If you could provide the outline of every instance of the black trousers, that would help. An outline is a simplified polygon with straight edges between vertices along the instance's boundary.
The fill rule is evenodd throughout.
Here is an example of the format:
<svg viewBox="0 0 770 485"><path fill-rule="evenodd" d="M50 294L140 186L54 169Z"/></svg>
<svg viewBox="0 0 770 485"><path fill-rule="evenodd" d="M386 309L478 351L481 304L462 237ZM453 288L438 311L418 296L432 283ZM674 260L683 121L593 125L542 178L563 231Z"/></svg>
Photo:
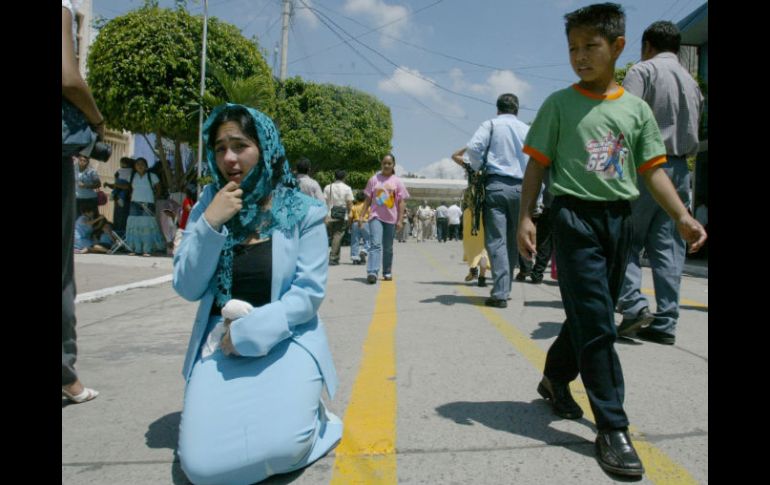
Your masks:
<svg viewBox="0 0 770 485"><path fill-rule="evenodd" d="M72 384L78 379L74 367L77 356L76 335L75 327L76 323L74 300L76 295L76 290L74 278L74 229L76 205L75 194L74 167L72 157L77 151L73 153L62 153L62 252L61 256L62 266L62 386Z"/></svg>
<svg viewBox="0 0 770 485"><path fill-rule="evenodd" d="M614 309L618 300L625 273L632 236L631 210L629 202L590 202L567 196L557 196L552 204L553 232L559 276L558 281L567 318L559 335L548 351L544 373L550 380L566 383L580 375L585 386L598 429L603 430L627 427L629 422L623 408L624 394L624 382L622 370L614 345L617 335L614 319Z"/></svg>

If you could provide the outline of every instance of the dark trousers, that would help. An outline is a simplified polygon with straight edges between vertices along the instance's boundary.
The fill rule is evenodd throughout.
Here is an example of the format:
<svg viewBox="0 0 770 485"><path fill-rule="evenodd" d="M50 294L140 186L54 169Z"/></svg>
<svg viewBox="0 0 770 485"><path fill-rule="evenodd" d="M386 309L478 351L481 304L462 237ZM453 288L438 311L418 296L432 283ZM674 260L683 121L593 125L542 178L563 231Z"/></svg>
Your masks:
<svg viewBox="0 0 770 485"><path fill-rule="evenodd" d="M451 224L447 227L449 227L449 240L459 240L460 228L461 226L458 224Z"/></svg>
<svg viewBox="0 0 770 485"><path fill-rule="evenodd" d="M532 275L537 277L542 276L550 258L553 250L552 223L551 208L544 208L542 214L536 219L537 233L537 239L536 243L537 253L531 272Z"/></svg>
<svg viewBox="0 0 770 485"><path fill-rule="evenodd" d="M559 285L567 318L557 338L548 351L544 373L550 380L566 383L580 375L587 392L598 430L621 428L628 426L628 419L623 409L624 391L623 373L614 345L617 335L614 319L614 311L624 278L632 236L631 208L628 202L589 202L568 196L557 196L552 204L553 224L552 229L556 247L556 261L559 268Z"/></svg>
<svg viewBox="0 0 770 485"><path fill-rule="evenodd" d="M448 237L448 218L437 218L437 240L440 242L445 242Z"/></svg>
<svg viewBox="0 0 770 485"><path fill-rule="evenodd" d="M333 263L339 263L340 258L341 244L346 228L346 221L342 220L332 219L327 226L328 232L331 239L329 261Z"/></svg>
<svg viewBox="0 0 770 485"><path fill-rule="evenodd" d="M76 335L75 327L76 323L74 300L76 295L74 276L74 229L76 205L75 196L74 167L71 156L75 153L62 153L62 251L61 255L62 267L62 386L72 384L78 379L74 367L77 356Z"/></svg>
<svg viewBox="0 0 770 485"><path fill-rule="evenodd" d="M125 236L126 225L130 210L130 201L124 199L124 204L122 208L118 203L118 199L114 201L113 222L113 227L114 231L118 233L121 237Z"/></svg>

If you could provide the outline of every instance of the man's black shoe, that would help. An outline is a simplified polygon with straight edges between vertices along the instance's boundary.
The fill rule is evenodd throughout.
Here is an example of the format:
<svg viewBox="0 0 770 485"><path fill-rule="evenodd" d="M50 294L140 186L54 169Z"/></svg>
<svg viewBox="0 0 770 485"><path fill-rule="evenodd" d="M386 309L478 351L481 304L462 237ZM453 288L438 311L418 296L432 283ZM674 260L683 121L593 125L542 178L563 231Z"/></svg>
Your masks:
<svg viewBox="0 0 770 485"><path fill-rule="evenodd" d="M628 476L642 476L644 473L644 468L633 446L626 430L621 429L617 430L600 431L597 437L595 444L596 454L597 460L601 468L608 472Z"/></svg>
<svg viewBox="0 0 770 485"><path fill-rule="evenodd" d="M538 275L532 274L530 276L532 284L541 284L543 280L543 276L542 274Z"/></svg>
<svg viewBox="0 0 770 485"><path fill-rule="evenodd" d="M371 273L367 275L367 283L370 284L376 284L377 280L377 276L375 274Z"/></svg>
<svg viewBox="0 0 770 485"><path fill-rule="evenodd" d="M507 301L503 299L497 299L492 297L485 299L485 305L488 306L500 308L506 308L507 306Z"/></svg>
<svg viewBox="0 0 770 485"><path fill-rule="evenodd" d="M531 273L520 271L519 271L515 278L516 281L525 281L527 277Z"/></svg>
<svg viewBox="0 0 770 485"><path fill-rule="evenodd" d="M619 336L627 337L642 328L647 326L654 321L655 317L649 310L648 307L644 307L637 315L635 318L624 318L618 328L617 332Z"/></svg>
<svg viewBox="0 0 770 485"><path fill-rule="evenodd" d="M636 337L641 340L648 341L664 345L675 345L675 336L654 329L647 327L649 328L642 328L636 332Z"/></svg>
<svg viewBox="0 0 770 485"><path fill-rule="evenodd" d="M551 382L545 375L537 387L537 392L545 399L551 401L555 414L566 419L580 419L583 415L583 411L575 401L571 395L568 383Z"/></svg>
<svg viewBox="0 0 770 485"><path fill-rule="evenodd" d="M482 276L479 276L478 279L478 286L481 287L485 287L487 286L486 281L486 277Z"/></svg>

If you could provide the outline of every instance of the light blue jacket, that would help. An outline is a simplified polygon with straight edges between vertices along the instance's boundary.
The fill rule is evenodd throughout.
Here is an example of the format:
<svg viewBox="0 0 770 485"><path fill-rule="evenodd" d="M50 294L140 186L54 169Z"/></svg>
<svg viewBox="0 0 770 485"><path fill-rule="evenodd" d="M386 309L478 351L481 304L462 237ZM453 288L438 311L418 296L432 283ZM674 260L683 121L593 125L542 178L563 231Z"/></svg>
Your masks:
<svg viewBox="0 0 770 485"><path fill-rule="evenodd" d="M324 380L330 398L335 395L337 378L323 323L317 313L325 294L328 265L328 241L325 224L326 208L312 206L305 217L294 230L292 237L287 238L279 229L272 232L272 270L271 303L255 308L247 315L232 322L230 329L234 347L243 358L265 356L278 343L289 338L307 350L316 360ZM188 380L204 338L214 297L210 282L215 273L220 253L224 245L228 231L224 225L217 233L202 216L216 193L213 186L209 184L204 190L198 202L191 211L181 243L174 257L173 286L180 296L190 301L201 300L194 323L183 368L183 376Z"/></svg>

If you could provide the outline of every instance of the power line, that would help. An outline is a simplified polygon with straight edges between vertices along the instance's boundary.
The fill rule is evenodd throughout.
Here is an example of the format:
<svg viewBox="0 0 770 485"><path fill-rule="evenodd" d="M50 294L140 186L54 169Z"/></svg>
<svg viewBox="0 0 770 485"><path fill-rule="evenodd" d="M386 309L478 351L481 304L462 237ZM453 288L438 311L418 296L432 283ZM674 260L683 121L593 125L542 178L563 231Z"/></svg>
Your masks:
<svg viewBox="0 0 770 485"><path fill-rule="evenodd" d="M457 57L456 56L433 50L410 42L405 41L397 37L384 33L380 34L398 42L423 51L436 55L471 65L484 68L487 70L514 70L534 69L552 67L561 67L570 64L565 62L538 65L511 67L509 68L484 64ZM333 9L319 4L319 6L352 22L365 28L371 27L351 17L345 15Z"/></svg>
<svg viewBox="0 0 770 485"><path fill-rule="evenodd" d="M381 25L375 28L371 29L356 37L351 36L354 40L367 35L371 33L382 29L388 26L398 22L445 1L443 0L438 0L433 3L419 9L402 17L400 17L390 22ZM328 47L315 52L311 56L330 50L347 43L346 41ZM288 63L290 64L303 60L305 58L299 58ZM299 0L304 4L307 9L313 11L313 9L303 2L305 1ZM318 12L313 13L318 17Z"/></svg>
<svg viewBox="0 0 770 485"><path fill-rule="evenodd" d="M442 90L456 95L462 97L483 103L484 104L494 106L494 104L486 100L473 96L461 93L448 88L426 77L412 72L402 67L383 54L359 40L349 33L326 15L310 7L305 4L304 0L300 0L307 8L316 13L319 19L323 16L327 20L337 28L348 36L354 41L383 59L397 69L409 75L425 81ZM530 108L521 108L525 110Z"/></svg>
<svg viewBox="0 0 770 485"><path fill-rule="evenodd" d="M259 18L266 8L268 6L271 4L270 0L267 0L263 5L262 9L243 27L241 28L241 32L246 33L247 29L255 20Z"/></svg>
<svg viewBox="0 0 770 485"><path fill-rule="evenodd" d="M332 27L329 24L324 18L322 18L318 11L309 7L303 0L299 0L303 5L314 13L321 23L325 26L336 36L341 39L343 43L347 45L360 57L368 64L382 75L387 78L387 74L383 72L380 68L365 56ZM465 135L469 135L470 133L461 127L450 121L443 115L435 111L426 105L421 101L403 89L398 83L394 81L395 86L415 102L421 106L427 111L440 119Z"/></svg>

